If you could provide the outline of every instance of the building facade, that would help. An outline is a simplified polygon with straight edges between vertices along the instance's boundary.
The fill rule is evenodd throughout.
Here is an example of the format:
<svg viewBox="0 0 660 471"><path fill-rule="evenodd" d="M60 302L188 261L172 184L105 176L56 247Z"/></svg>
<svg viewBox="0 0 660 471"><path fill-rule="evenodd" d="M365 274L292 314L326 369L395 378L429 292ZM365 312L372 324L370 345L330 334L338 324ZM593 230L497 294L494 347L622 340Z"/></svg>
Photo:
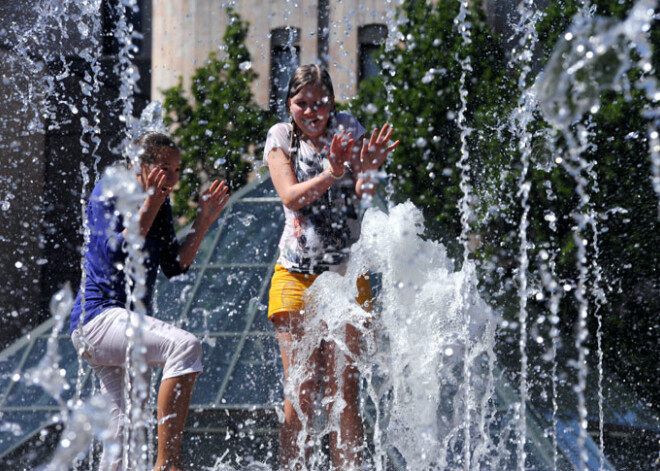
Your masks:
<svg viewBox="0 0 660 471"><path fill-rule="evenodd" d="M82 166L86 166L88 175L87 192L104 167L119 158L113 149L124 126L121 115L126 101L120 97L125 82L118 73L120 45L116 34L120 16L124 16L135 34L131 65L139 74L132 95L132 109L138 114L150 100L151 0L138 0L136 9L123 14L116 0L103 0L97 9L85 10L83 3L30 0L26 2L0 2L0 131L0 309L0 348L4 347L48 318L50 297L68 281L75 292L80 279L84 187Z"/></svg>
<svg viewBox="0 0 660 471"><path fill-rule="evenodd" d="M292 70L299 64L316 63L327 67L332 77L337 100L344 101L356 94L360 79L378 72L373 63L373 53L395 26L395 3L374 0L318 1L302 0L295 2L291 0L244 0L233 2L220 2L216 0L153 0L152 67L151 96L155 99L162 99L162 91L177 84L181 76L185 90L190 90L190 81L196 69L202 65L212 51L221 53L222 38L228 21L227 8L231 6L241 18L249 23L247 46L251 56L251 66L258 76L252 87L255 98L262 107L277 108Z"/></svg>

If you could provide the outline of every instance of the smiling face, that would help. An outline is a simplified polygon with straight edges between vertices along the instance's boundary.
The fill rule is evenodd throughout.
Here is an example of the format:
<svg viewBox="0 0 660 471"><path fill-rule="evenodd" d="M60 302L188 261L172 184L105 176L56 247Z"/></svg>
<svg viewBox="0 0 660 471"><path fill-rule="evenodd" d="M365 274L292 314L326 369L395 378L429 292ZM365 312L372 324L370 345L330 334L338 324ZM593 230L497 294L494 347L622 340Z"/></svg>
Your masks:
<svg viewBox="0 0 660 471"><path fill-rule="evenodd" d="M305 86L296 94L288 99L289 110L295 123L306 136L310 138L316 138L321 136L325 131L330 114L334 108L334 97L322 83L314 83Z"/></svg>
<svg viewBox="0 0 660 471"><path fill-rule="evenodd" d="M140 169L139 180L144 189L149 174L153 168L158 168L166 173L166 179L163 186L170 188L174 187L179 181L181 166L181 158L178 149L164 146L156 149L154 158L152 163L144 163L140 165Z"/></svg>

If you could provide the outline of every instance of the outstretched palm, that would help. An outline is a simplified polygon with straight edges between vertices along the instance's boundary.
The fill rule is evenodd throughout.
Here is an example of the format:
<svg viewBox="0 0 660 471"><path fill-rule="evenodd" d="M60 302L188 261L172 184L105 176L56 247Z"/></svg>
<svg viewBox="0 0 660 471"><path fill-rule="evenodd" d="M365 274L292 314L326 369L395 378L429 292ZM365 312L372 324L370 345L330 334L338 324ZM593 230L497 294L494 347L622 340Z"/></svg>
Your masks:
<svg viewBox="0 0 660 471"><path fill-rule="evenodd" d="M199 217L204 218L209 222L213 222L219 216L226 204L229 198L228 193L228 186L225 181L221 181L215 180L210 187L201 197L199 201Z"/></svg>
<svg viewBox="0 0 660 471"><path fill-rule="evenodd" d="M368 142L364 140L360 155L362 173L378 170L386 159L390 152L396 148L399 144L398 140L392 144L388 145L393 132L393 127L387 122L381 129L375 128Z"/></svg>
<svg viewBox="0 0 660 471"><path fill-rule="evenodd" d="M330 150L329 161L334 173L339 175L343 174L343 168L347 162L349 162L353 147L355 142L352 137L352 133L344 134L344 130L339 133L334 135L331 143Z"/></svg>

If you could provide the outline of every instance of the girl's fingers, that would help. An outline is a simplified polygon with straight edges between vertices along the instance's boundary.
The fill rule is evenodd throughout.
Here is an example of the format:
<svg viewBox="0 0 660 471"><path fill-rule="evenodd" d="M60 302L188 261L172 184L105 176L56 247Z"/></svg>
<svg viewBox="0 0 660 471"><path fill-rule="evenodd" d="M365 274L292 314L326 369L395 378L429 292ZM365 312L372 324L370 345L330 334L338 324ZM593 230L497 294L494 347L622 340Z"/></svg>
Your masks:
<svg viewBox="0 0 660 471"><path fill-rule="evenodd" d="M208 190L209 193L214 193L217 189L220 184L221 183L217 180L214 180Z"/></svg>
<svg viewBox="0 0 660 471"><path fill-rule="evenodd" d="M378 128L374 128L374 129L370 138L369 143L369 148L373 148L376 143L377 138L376 137L378 132Z"/></svg>
<svg viewBox="0 0 660 471"><path fill-rule="evenodd" d="M387 151L388 153L395 149L399 144L401 142L398 140L391 145L387 148Z"/></svg>
<svg viewBox="0 0 660 471"><path fill-rule="evenodd" d="M220 200L222 200L228 193L228 189L229 188L225 187L216 192L214 196Z"/></svg>
<svg viewBox="0 0 660 471"><path fill-rule="evenodd" d="M155 168L151 170L150 170L147 176L147 187L150 187L154 185L154 184L157 180L157 176L161 169Z"/></svg>
<svg viewBox="0 0 660 471"><path fill-rule="evenodd" d="M351 142L353 142L352 138L351 140L352 133L349 132L343 139L342 137L341 145L343 150L347 150L346 149L351 147Z"/></svg>
<svg viewBox="0 0 660 471"><path fill-rule="evenodd" d="M151 169L148 175L148 179L152 179L156 177L157 174L161 172L161 170L157 167L153 167L155 168Z"/></svg>
<svg viewBox="0 0 660 471"><path fill-rule="evenodd" d="M229 189L225 181L219 183L214 193L214 195L221 199L228 193Z"/></svg>
<svg viewBox="0 0 660 471"><path fill-rule="evenodd" d="M161 172L157 177L156 182L156 188L162 191L164 187L167 178L165 172Z"/></svg>
<svg viewBox="0 0 660 471"><path fill-rule="evenodd" d="M379 136L379 140L381 140L382 141L389 128L389 123L385 123L381 129L380 132Z"/></svg>
<svg viewBox="0 0 660 471"><path fill-rule="evenodd" d="M388 142L390 139L393 133L394 129L392 126L390 126L388 132L384 138L383 140L386 142Z"/></svg>

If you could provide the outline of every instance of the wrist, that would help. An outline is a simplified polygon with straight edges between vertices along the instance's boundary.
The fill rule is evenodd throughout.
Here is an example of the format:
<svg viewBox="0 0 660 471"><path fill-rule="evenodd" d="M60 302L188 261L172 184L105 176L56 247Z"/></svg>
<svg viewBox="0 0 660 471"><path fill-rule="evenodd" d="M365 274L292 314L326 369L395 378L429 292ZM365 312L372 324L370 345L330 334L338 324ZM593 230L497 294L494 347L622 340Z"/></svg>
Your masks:
<svg viewBox="0 0 660 471"><path fill-rule="evenodd" d="M344 177L345 173L345 167L342 167L342 172L340 173L336 172L331 166L326 169L326 171L334 180L338 180Z"/></svg>
<svg viewBox="0 0 660 471"><path fill-rule="evenodd" d="M364 170L358 174L358 178L364 182L372 183L376 184L385 177L385 174L377 169L372 169L368 170Z"/></svg>
<svg viewBox="0 0 660 471"><path fill-rule="evenodd" d="M194 221L193 222L193 227L198 230L204 231L204 232L208 230L214 221L215 219L211 216L203 212L198 210Z"/></svg>
<svg viewBox="0 0 660 471"><path fill-rule="evenodd" d="M144 212L146 213L153 212L157 213L162 205L164 201L159 201L158 199L150 198L152 197L147 197L144 202L142 207Z"/></svg>

